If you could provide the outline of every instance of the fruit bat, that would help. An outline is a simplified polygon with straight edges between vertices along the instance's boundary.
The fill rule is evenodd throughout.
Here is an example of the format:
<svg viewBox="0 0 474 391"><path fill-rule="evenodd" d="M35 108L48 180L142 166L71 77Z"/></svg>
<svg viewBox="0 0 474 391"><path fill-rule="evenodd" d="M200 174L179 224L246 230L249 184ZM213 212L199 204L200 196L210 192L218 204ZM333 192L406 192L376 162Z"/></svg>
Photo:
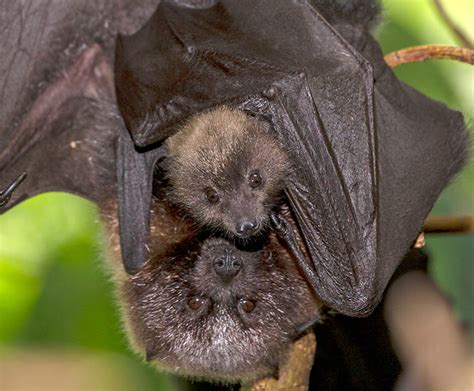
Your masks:
<svg viewBox="0 0 474 391"><path fill-rule="evenodd" d="M357 1L342 4L325 1L146 1L138 8L131 2L116 3L83 1L4 3L5 27L1 33L5 55L1 63L0 191L3 211L36 194L47 191L66 191L89 198L106 211L108 205L117 204L124 279L140 275L150 259L153 180L156 164L168 156L163 142L194 114L225 104L266 122L286 150L291 164L296 168L288 177L285 194L290 214L272 216L284 246L293 253L308 282L327 306L350 316L366 316L377 304L391 275L416 236L439 193L461 168L466 156L467 139L462 116L401 83L383 61L381 50L369 34L368 25L376 13L375 2Z"/></svg>
<svg viewBox="0 0 474 391"><path fill-rule="evenodd" d="M345 314L360 316L369 313L379 299L390 276L415 237L439 193L461 167L466 155L466 135L461 115L429 99L400 82L383 61L381 52L367 30L378 9L373 1L334 2L328 1L143 1L138 9L134 3L75 1L51 2L41 1L3 4L1 40L4 44L0 75L2 103L0 107L0 203L3 211L36 194L47 191L68 191L90 199L99 205L112 231L116 231L118 207L120 239L115 237L115 251L123 253L115 268L133 341L152 359L162 359L163 352L156 345L160 325L154 306L146 301L148 290L164 276L152 268L158 257L169 261L162 263L192 277L192 270L169 259L197 262L212 248L214 260L226 253L221 267L231 274L226 249L254 263L264 251L277 251L284 261L291 251L308 280L298 279L290 266L284 275L299 290L282 298L271 289L279 280L264 282L275 303L290 301L309 304L282 334L268 333L280 340L270 341L276 349L259 357L258 373L268 371L278 360L268 361L286 342L318 318L317 306L309 300L304 283L312 285L325 303ZM287 213L272 216L280 241L271 233L271 242L251 253L235 248L223 239L178 235L182 222L164 225L163 202L158 204L154 192L156 164L169 156L163 141L175 134L192 116L225 104L267 123L286 150L294 168L285 187ZM175 371L181 364L194 374L217 376L210 368L197 370L190 358L183 354L167 363ZM199 311L207 300L190 295L179 302ZM245 366L220 369L226 379L242 377ZM251 309L252 302L236 301L233 310ZM177 302L170 302L170 313L176 315ZM274 263L274 274L287 270ZM127 34L119 37L114 51L116 32ZM148 315L156 323L141 321ZM115 60L115 84L112 76Z"/></svg>
<svg viewBox="0 0 474 391"><path fill-rule="evenodd" d="M224 382L249 382L261 377L274 375L285 361L288 345L321 318L319 303L299 272L290 255L280 243L276 234L270 234L258 243L253 243L252 248L236 246L234 241L195 230L193 220L184 216L169 200L166 183L161 180L162 174L157 172L154 179L154 192L150 223L151 233L160 238L149 242L150 259L143 268L132 276L121 276L116 272L124 317L129 334L135 349L153 364L168 371L189 377ZM116 223L116 210L112 205L112 213L105 213L105 221L110 227ZM118 252L118 235L112 235L112 247Z"/></svg>
<svg viewBox="0 0 474 391"><path fill-rule="evenodd" d="M287 253L274 236L252 252L240 250L224 240L196 237L192 231L180 236L187 224L175 214L166 213L165 200L157 204L155 194L155 205L149 205L150 211L157 219L151 219L151 228L158 240L151 240L148 246L153 251L150 267L132 276L125 273L119 260L113 268L130 337L140 352L161 366L183 374L229 381L253 378L274 372L283 358L286 345L319 319L319 305L300 276ZM0 203L4 211L33 195L47 191L58 190L78 194L93 200L99 205L112 237L116 240L116 174L117 138L125 129L115 103L111 64L113 56L111 38L118 29L134 29L143 13L126 8L127 19L111 4L104 2L99 14L90 2L61 3L43 3L17 4L7 9L13 21L4 32L9 34L6 64L17 64L4 69L2 84L11 97L2 108L2 117L9 126L1 127ZM187 316L201 301L222 310L203 319ZM235 259L242 264L229 289L219 281L229 279L229 260ZM218 278L196 275L193 268L195 264L216 274ZM222 294L215 297L202 289L207 283L212 283ZM187 327L188 343L179 345L183 340L183 325L190 326L190 319L194 327ZM213 342L211 332L219 337L220 346L210 346L202 342ZM221 368L217 368L216 359L232 357L232 362L220 360ZM38 29L27 36L25 25ZM180 284L172 279L174 273L182 275ZM50 62L42 61L44 56L58 59ZM232 322L232 334L227 326L226 321ZM247 323L236 323L246 315ZM170 329L167 334L161 332L166 326ZM143 289L142 281L151 282ZM181 295L174 295L178 286ZM22 47L21 51L15 51L17 45ZM198 354L205 349L208 355ZM69 25L78 29L64 29ZM150 295L156 299L150 304ZM173 316L164 316L168 310Z"/></svg>
<svg viewBox="0 0 474 391"><path fill-rule="evenodd" d="M365 19L357 20L357 14L341 19L338 15L349 8L316 1L224 1L189 2L162 2L146 25L135 35L118 37L115 62L115 83L118 106L132 140L125 133L119 140L118 170L119 208L124 265L131 274L140 270L146 261L151 183L155 162L167 154L161 143L179 130L180 126L194 114L225 104L236 108L267 122L285 148L294 169L287 180L285 195L297 225L298 235L286 227L285 218L273 215L274 224L312 286L326 305L346 315L361 316L369 314L379 301L389 279L414 240L440 192L461 168L465 160L467 140L462 114L452 111L400 82L385 63L380 49L369 33ZM373 12L374 2L356 2L355 8Z"/></svg>

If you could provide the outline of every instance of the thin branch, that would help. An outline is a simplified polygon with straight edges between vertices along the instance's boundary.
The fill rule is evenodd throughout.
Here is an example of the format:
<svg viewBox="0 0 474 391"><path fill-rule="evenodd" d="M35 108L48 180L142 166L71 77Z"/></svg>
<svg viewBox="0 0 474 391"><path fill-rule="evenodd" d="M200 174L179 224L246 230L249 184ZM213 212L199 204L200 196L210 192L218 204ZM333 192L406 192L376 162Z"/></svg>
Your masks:
<svg viewBox="0 0 474 391"><path fill-rule="evenodd" d="M428 216L425 222L423 229L425 233L459 233L474 234L474 216Z"/></svg>
<svg viewBox="0 0 474 391"><path fill-rule="evenodd" d="M460 48L452 46L442 45L423 45L403 49L387 54L384 58L386 63L392 68L396 67L403 64L415 62L419 62L431 59L450 59L468 63L470 64L474 64L474 49L466 48Z"/></svg>
<svg viewBox="0 0 474 391"><path fill-rule="evenodd" d="M465 33L459 28L449 16L446 11L442 4L441 0L434 0L435 7L437 10L440 16L447 26L462 44L465 48L473 48L473 43L469 39Z"/></svg>

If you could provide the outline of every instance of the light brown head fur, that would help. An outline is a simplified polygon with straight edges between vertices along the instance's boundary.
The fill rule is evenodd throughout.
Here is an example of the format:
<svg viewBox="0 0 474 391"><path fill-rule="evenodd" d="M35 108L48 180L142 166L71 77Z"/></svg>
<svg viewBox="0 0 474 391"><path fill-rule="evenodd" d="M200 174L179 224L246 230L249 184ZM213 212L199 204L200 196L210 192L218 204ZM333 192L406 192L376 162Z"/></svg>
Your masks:
<svg viewBox="0 0 474 391"><path fill-rule="evenodd" d="M169 150L168 178L172 189L170 196L171 201L181 206L202 225L242 237L249 237L260 231L267 223L270 209L276 205L284 187L284 183L290 169L287 155L267 124L241 111L224 106L195 116L175 135L169 138L167 142Z"/></svg>

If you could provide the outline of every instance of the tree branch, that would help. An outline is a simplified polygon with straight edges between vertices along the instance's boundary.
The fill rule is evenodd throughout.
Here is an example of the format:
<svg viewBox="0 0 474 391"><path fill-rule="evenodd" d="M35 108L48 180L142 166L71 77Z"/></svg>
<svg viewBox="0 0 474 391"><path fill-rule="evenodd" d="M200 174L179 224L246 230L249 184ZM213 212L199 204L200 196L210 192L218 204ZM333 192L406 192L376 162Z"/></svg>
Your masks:
<svg viewBox="0 0 474 391"><path fill-rule="evenodd" d="M384 58L386 63L392 68L396 67L403 64L415 62L419 62L431 59L450 59L468 63L470 64L474 64L474 49L457 47L445 45L423 45L403 49L387 54Z"/></svg>
<svg viewBox="0 0 474 391"><path fill-rule="evenodd" d="M423 229L424 233L465 233L474 234L474 216L428 216L425 222Z"/></svg>

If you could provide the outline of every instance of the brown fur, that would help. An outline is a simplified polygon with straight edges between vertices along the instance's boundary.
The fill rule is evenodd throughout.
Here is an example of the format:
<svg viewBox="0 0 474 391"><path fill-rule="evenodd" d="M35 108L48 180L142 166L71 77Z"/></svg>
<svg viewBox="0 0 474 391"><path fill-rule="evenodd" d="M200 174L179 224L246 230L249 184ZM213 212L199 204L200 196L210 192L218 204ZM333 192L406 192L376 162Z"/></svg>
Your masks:
<svg viewBox="0 0 474 391"><path fill-rule="evenodd" d="M165 165L167 178L156 175L155 197L151 210L150 238L149 243L150 257L142 270L133 276L126 275L120 265L115 273L119 286L124 319L135 349L146 355L161 368L192 377L228 382L247 381L273 373L284 359L289 344L300 330L300 326L319 318L319 304L294 265L293 260L274 234L263 236L252 247L240 248L240 244L221 237L209 237L206 230L196 229L203 225L232 230L232 208L241 203L256 205L254 211L261 219L267 219L270 209L276 204L289 168L286 153L263 124L242 112L222 107L194 118L167 142L171 157ZM242 260L243 267L231 281L224 282L215 271L213 263L218 256L229 252ZM203 192L210 185L220 192L223 201L218 205L209 205ZM249 189L247 178L257 168L264 179L264 187L260 189ZM188 303L192 296L204 297L207 303L203 310L191 310ZM246 314L238 304L241 297L255 302L255 310ZM116 225L113 225L115 249L118 253Z"/></svg>
<svg viewBox="0 0 474 391"><path fill-rule="evenodd" d="M260 229L267 225L270 209L278 203L285 181L290 169L287 154L266 124L240 111L223 106L193 117L186 125L167 141L169 151L168 176L172 190L170 200L180 206L203 226L218 229L224 232L236 234L236 226L240 218L248 218L257 223ZM250 188L249 183L249 176L257 171L264 181L259 188ZM206 196L206 191L210 187L219 194L220 202L211 205Z"/></svg>
<svg viewBox="0 0 474 391"><path fill-rule="evenodd" d="M142 355L147 353L159 367L183 375L217 381L247 381L273 373L285 357L288 344L295 337L299 326L319 317L319 305L295 267L292 259L273 234L258 248L247 251L237 249L233 243L221 238L199 238L187 218L183 217L167 199L164 191L153 203L152 212L150 250L152 255L143 270L133 276L126 275L119 266L116 274L120 289L121 303L125 322L134 346ZM225 249L232 251L244 260L244 268L228 285L222 282L212 268L212 260ZM188 305L189 297L196 295L209 298L211 303L205 311L192 311ZM237 308L238 299L243 297L256 302L255 310L248 315ZM113 224L114 218L108 218L109 223ZM116 232L111 238L117 240Z"/></svg>

